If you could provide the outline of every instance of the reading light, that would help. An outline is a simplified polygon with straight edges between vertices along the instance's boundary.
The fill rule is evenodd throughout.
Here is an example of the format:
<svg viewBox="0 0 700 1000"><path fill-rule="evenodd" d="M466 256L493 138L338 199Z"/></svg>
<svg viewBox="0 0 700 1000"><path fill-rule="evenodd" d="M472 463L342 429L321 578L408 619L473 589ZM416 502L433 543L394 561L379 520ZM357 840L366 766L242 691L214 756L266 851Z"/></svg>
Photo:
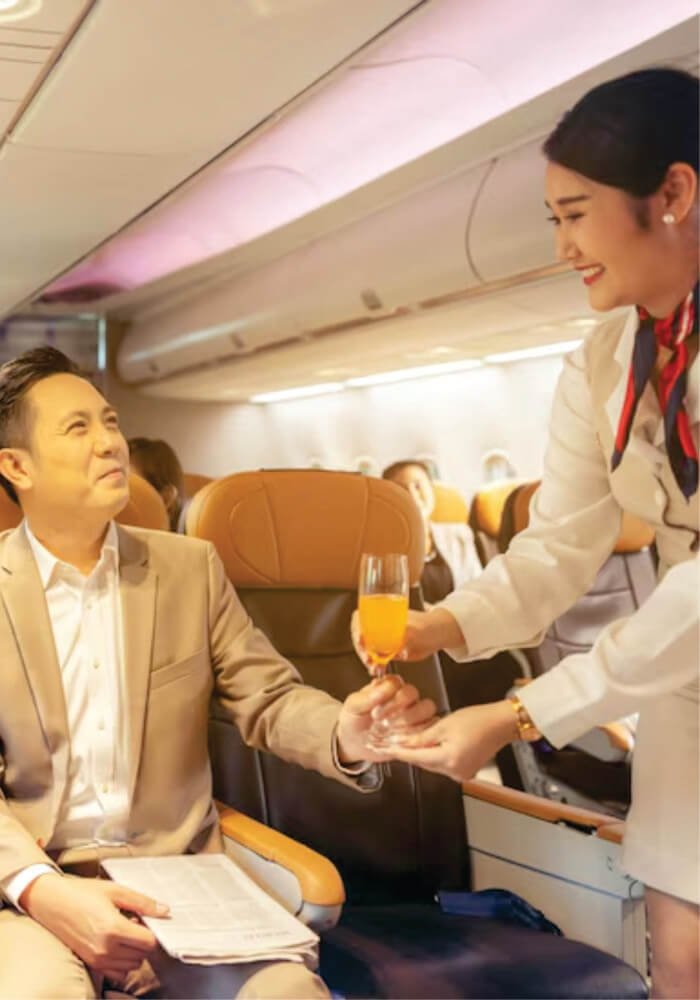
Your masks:
<svg viewBox="0 0 700 1000"><path fill-rule="evenodd" d="M484 361L488 363L501 363L551 355L568 353L578 347L583 341L579 339L564 342L560 342L529 348L485 356Z"/></svg>
<svg viewBox="0 0 700 1000"><path fill-rule="evenodd" d="M342 391L344 387L343 383L337 382L327 382L262 393L249 397L249 402L254 403L264 403L281 401L285 400L309 397Z"/></svg>
<svg viewBox="0 0 700 1000"><path fill-rule="evenodd" d="M417 366L410 368L351 378L346 380L345 387L360 387L392 383L417 378L443 375L458 371L476 368L482 364L480 360L472 359L424 366Z"/></svg>

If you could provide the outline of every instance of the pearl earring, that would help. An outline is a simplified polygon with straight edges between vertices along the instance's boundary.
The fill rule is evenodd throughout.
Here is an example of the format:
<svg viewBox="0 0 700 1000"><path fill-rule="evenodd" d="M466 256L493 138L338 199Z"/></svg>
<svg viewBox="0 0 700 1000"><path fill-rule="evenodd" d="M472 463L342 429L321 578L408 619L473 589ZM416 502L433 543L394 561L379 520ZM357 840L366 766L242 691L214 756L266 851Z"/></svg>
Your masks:
<svg viewBox="0 0 700 1000"><path fill-rule="evenodd" d="M674 215L670 212L666 212L662 217L662 222L667 225L675 223L676 220Z"/></svg>

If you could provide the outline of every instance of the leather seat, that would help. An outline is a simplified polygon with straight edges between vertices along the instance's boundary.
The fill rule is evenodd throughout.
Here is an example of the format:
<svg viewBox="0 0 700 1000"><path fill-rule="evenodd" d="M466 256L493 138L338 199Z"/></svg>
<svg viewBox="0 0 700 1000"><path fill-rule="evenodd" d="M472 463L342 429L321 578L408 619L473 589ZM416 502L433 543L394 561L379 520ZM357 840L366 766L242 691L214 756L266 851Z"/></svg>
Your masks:
<svg viewBox="0 0 700 1000"><path fill-rule="evenodd" d="M470 506L468 522L473 532L479 556L484 567L499 552L498 539L505 503L510 494L519 486L522 480L501 480L485 486L474 495Z"/></svg>
<svg viewBox="0 0 700 1000"><path fill-rule="evenodd" d="M143 478L132 472L129 476L130 497L127 506L114 518L117 522L127 525L160 530L169 530L169 521L165 504L156 490ZM4 489L0 489L0 531L19 525L23 515L20 507L11 500Z"/></svg>
<svg viewBox="0 0 700 1000"><path fill-rule="evenodd" d="M468 520L468 507L460 491L446 483L439 481L432 482L435 499L435 505L431 515L431 520L438 523L458 523L465 524Z"/></svg>
<svg viewBox="0 0 700 1000"><path fill-rule="evenodd" d="M216 795L328 856L341 872L348 898L339 923L322 936L321 973L332 989L344 997L645 997L646 989L638 973L614 957L579 943L490 920L443 914L434 902L436 890L469 886L468 853L460 786L440 776L392 762L379 789L365 794L243 745L236 729L224 721L214 704L211 747ZM364 667L354 654L349 633L350 617L357 601L357 579L361 552L403 551L409 556L412 604L421 603L417 586L422 568L423 529L418 511L408 493L391 482L339 472L284 470L244 473L217 480L195 496L188 517L188 533L213 541L250 616L297 666L305 681L342 698L368 681ZM443 712L447 706L439 664L434 658L400 668Z"/></svg>
<svg viewBox="0 0 700 1000"><path fill-rule="evenodd" d="M653 530L644 522L625 512L615 550L601 567L591 588L568 610L552 623L540 645L523 651L530 665L532 676L537 677L554 666L569 654L589 651L602 627L615 619L632 614L651 593L656 585L655 565L651 547L654 539ZM612 724L561 750L555 750L544 744L517 748L520 776L525 790L588 808L602 809L617 817L624 817L630 802L630 758L633 745L632 735ZM539 485L537 481L519 486L506 500L498 542L500 551L506 551L513 537L528 526L530 505Z"/></svg>
<svg viewBox="0 0 700 1000"><path fill-rule="evenodd" d="M212 478L204 475L191 473L183 473L186 498L190 498L207 484L212 481Z"/></svg>
<svg viewBox="0 0 700 1000"><path fill-rule="evenodd" d="M170 531L170 524L167 509L161 496L150 483L140 476L132 472L129 476L129 501L125 507L115 518L118 523L150 529Z"/></svg>

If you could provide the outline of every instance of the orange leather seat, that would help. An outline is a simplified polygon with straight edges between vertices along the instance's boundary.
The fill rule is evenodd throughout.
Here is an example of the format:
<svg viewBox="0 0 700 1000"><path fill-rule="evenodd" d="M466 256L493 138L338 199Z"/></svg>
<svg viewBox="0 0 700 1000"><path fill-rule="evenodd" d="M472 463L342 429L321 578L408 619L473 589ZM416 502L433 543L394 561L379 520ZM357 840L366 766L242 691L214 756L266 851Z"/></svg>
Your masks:
<svg viewBox="0 0 700 1000"><path fill-rule="evenodd" d="M443 482L434 481L433 486L435 497L435 506L431 516L432 521L440 523L466 523L468 519L468 509L465 499L457 489Z"/></svg>
<svg viewBox="0 0 700 1000"><path fill-rule="evenodd" d="M499 551L505 551L513 536L526 528L529 523L530 504L535 493L539 487L541 481L537 480L519 486L506 497L498 539ZM654 532L649 524L625 510L623 514L620 532L613 552L620 554L639 552L651 546L654 541Z"/></svg>
<svg viewBox="0 0 700 1000"><path fill-rule="evenodd" d="M469 524L473 532L479 556L484 567L499 552L498 539L505 504L509 496L520 484L522 480L502 480L486 486L475 494L472 500L469 513Z"/></svg>
<svg viewBox="0 0 700 1000"><path fill-rule="evenodd" d="M186 498L190 498L207 484L212 481L212 477L191 473L183 473Z"/></svg>
<svg viewBox="0 0 700 1000"><path fill-rule="evenodd" d="M20 507L10 499L4 488L0 488L0 532L17 526L21 522L23 515Z"/></svg>
<svg viewBox="0 0 700 1000"><path fill-rule="evenodd" d="M160 530L169 530L169 521L165 504L156 490L145 480L134 473L130 473L129 480L130 499L127 505L115 518L117 522L127 525ZM20 507L11 500L4 489L0 489L0 530L5 530L19 525L23 515Z"/></svg>
<svg viewBox="0 0 700 1000"><path fill-rule="evenodd" d="M129 486L130 498L126 506L114 519L119 523L144 528L168 531L170 526L168 514L165 504L160 495L153 486L140 476L132 472L129 476Z"/></svg>

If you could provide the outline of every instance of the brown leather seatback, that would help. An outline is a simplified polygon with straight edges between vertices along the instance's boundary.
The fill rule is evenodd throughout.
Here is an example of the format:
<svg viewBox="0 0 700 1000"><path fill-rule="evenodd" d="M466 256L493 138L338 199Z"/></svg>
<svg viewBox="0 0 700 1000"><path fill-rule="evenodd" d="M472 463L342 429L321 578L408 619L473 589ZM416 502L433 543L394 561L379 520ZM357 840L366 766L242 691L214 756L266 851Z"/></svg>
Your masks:
<svg viewBox="0 0 700 1000"><path fill-rule="evenodd" d="M508 497L518 486L521 480L503 480L486 486L475 494L470 505L469 524L473 532L478 554L483 567L499 552L498 539L504 506Z"/></svg>

